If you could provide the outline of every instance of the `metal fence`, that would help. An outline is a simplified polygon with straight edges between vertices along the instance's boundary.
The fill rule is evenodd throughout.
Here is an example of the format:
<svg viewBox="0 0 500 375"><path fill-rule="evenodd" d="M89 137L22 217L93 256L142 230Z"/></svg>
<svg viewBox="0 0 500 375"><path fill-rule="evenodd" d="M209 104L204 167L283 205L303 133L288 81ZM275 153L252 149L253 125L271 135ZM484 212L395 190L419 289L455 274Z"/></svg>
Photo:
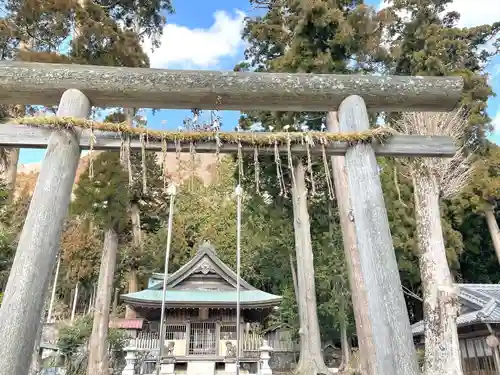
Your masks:
<svg viewBox="0 0 500 375"><path fill-rule="evenodd" d="M198 322L196 323L191 323L190 329L189 346L189 355L216 355L216 324L211 322Z"/></svg>

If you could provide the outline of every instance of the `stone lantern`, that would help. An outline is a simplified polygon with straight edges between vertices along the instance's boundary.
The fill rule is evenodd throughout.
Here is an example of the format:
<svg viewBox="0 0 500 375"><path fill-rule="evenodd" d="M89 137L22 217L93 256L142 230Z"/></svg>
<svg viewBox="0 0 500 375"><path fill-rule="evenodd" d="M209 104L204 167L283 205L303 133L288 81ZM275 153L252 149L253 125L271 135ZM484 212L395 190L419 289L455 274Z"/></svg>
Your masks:
<svg viewBox="0 0 500 375"><path fill-rule="evenodd" d="M269 346L269 344L268 340L263 340L263 343L259 350L260 350L260 368L259 375L272 375L272 370L269 365L270 356L270 352L274 349Z"/></svg>
<svg viewBox="0 0 500 375"><path fill-rule="evenodd" d="M136 348L132 347L127 347L123 349L126 353L125 359L126 363L125 367L122 371L122 375L135 375L136 354Z"/></svg>

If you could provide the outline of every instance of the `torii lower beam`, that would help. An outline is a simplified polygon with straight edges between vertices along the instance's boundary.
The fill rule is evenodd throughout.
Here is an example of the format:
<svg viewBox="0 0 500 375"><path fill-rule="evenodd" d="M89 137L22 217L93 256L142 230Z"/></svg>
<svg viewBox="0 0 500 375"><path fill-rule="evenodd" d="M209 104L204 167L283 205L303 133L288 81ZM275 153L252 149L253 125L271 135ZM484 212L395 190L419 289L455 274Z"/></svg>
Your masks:
<svg viewBox="0 0 500 375"><path fill-rule="evenodd" d="M451 137L438 136L396 135L381 142L375 141L371 143L377 156L412 157L451 157L456 153L456 148ZM49 128L14 124L0 124L0 147L28 148L41 149L46 148L53 130ZM122 146L122 141L119 134L111 132L94 131L94 150L119 150ZM333 142L325 147L326 155L344 155L350 146L345 142ZM217 147L215 142L196 143L196 153L215 153ZM87 151L90 147L90 130L84 130L79 140L81 149ZM144 146L147 151L162 151L162 145L160 141L150 141ZM226 143L220 148L219 153L236 153L239 145ZM290 151L295 154L307 154L306 145L293 144ZM138 138L131 140L130 145L131 149L140 150L143 146ZM310 147L310 153L314 155L322 155L322 148L318 145ZM274 153L274 146L259 147L259 153ZM254 146L242 145L242 152L254 152ZM189 142L182 142L181 147L181 152L189 152ZM167 151L175 151L176 145L170 142L167 146ZM279 146L279 152L288 153L287 146Z"/></svg>

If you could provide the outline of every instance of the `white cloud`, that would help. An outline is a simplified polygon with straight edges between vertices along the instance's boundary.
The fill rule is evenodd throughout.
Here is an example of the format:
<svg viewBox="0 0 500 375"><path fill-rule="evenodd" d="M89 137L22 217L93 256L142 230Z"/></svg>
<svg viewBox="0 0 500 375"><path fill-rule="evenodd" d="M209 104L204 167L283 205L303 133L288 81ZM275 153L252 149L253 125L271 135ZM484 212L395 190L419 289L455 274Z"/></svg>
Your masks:
<svg viewBox="0 0 500 375"><path fill-rule="evenodd" d="M460 13L460 17L459 26L464 27L471 27L484 24L491 24L500 20L500 7L496 0L455 0L447 6L447 11L455 11Z"/></svg>
<svg viewBox="0 0 500 375"><path fill-rule="evenodd" d="M491 64L488 68L490 84L492 84L500 81L500 57L497 57L493 59Z"/></svg>
<svg viewBox="0 0 500 375"><path fill-rule="evenodd" d="M208 29L198 28L191 29L182 25L172 24L167 24L164 28L160 47L152 51L152 45L150 41L146 41L144 46L149 55L150 59L151 67L158 68L176 67L185 68L207 68L216 67L222 58L227 57L235 57L240 53L243 46L243 42L241 35L243 28L245 15L241 10L236 10L233 15L224 11L216 11L213 16L215 21Z"/></svg>
<svg viewBox="0 0 500 375"><path fill-rule="evenodd" d="M496 0L454 0L453 2L447 5L446 12L455 11L460 13L460 19L458 23L458 27L471 27L486 24L491 24L500 20L500 6L493 5L498 1ZM386 7L391 3L383 1L379 2L379 9Z"/></svg>
<svg viewBox="0 0 500 375"><path fill-rule="evenodd" d="M493 125L493 133L496 134L500 135L500 108L497 113L493 119L492 123Z"/></svg>

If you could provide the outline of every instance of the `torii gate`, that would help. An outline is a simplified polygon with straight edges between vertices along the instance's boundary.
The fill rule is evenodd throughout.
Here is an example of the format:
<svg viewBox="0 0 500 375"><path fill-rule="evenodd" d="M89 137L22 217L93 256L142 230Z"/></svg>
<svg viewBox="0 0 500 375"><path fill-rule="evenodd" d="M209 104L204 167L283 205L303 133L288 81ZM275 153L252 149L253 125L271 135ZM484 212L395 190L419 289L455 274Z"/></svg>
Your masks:
<svg viewBox="0 0 500 375"><path fill-rule="evenodd" d="M305 111L313 112L338 111L341 132L364 131L369 129L367 110L402 111L451 111L459 101L463 85L460 77L424 77L306 74L189 71L13 62L0 62L0 104L59 105L57 116L62 117L88 118L92 105L101 107L211 109L238 110ZM25 223L23 228L0 310L0 369L4 374L27 375L50 275L56 263L63 222L66 216L81 150L89 148L90 132L76 129L51 129L3 123L0 127L0 147L27 148L47 148ZM375 155L402 157L452 157L455 150L452 138L395 135L383 143L349 145L341 142L331 143L325 152L330 155L345 155L347 175L355 226L362 278L367 290L360 290L358 285L351 285L366 297L367 306L354 306L368 309L369 328L368 339L372 353L362 353L368 357L374 375L418 375L418 369L409 320L405 305ZM109 150L121 148L121 141L114 133L95 132L94 149ZM197 145L197 152L215 152L215 142ZM150 142L146 149L158 151L162 149L160 142ZM236 152L238 146L224 145L219 152ZM306 153L306 146L293 145L293 153ZM141 148L140 141L132 140L131 148ZM320 148L311 148L312 154L321 152ZM243 151L254 151L251 147L243 147ZM189 145L182 145L184 152Z"/></svg>

